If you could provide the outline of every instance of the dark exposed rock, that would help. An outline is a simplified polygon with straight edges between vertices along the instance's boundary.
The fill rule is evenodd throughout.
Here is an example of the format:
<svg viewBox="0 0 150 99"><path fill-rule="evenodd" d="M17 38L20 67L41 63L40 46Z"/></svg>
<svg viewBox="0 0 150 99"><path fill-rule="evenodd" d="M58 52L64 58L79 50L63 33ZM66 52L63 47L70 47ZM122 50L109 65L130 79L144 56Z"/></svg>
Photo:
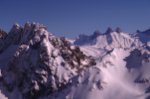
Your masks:
<svg viewBox="0 0 150 99"><path fill-rule="evenodd" d="M73 43L76 45L81 45L88 44L89 45L95 43L96 40L98 36L102 35L103 34L99 31L98 30L94 31L95 32L91 35L87 35L83 34L79 35L79 36L75 42Z"/></svg>
<svg viewBox="0 0 150 99"><path fill-rule="evenodd" d="M7 33L1 29L0 30L0 39L5 39L7 35Z"/></svg>
<svg viewBox="0 0 150 99"><path fill-rule="evenodd" d="M119 27L117 27L115 31L118 33L122 32L121 28Z"/></svg>
<svg viewBox="0 0 150 99"><path fill-rule="evenodd" d="M105 34L109 34L109 33L113 32L113 29L110 27L108 27L108 28L105 33Z"/></svg>
<svg viewBox="0 0 150 99"><path fill-rule="evenodd" d="M126 65L129 70L133 68L140 68L142 64L143 55L142 54L140 50L136 49L132 51L130 55L131 56L126 57L125 60L127 63L127 65Z"/></svg>

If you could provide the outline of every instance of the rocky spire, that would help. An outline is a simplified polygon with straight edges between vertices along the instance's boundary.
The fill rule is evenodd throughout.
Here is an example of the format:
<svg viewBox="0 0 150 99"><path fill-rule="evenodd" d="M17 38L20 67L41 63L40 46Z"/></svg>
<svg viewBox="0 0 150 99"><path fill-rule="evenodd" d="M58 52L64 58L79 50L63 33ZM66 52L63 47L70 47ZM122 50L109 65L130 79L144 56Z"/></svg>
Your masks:
<svg viewBox="0 0 150 99"><path fill-rule="evenodd" d="M122 32L121 28L119 27L118 27L114 30L118 33Z"/></svg>
<svg viewBox="0 0 150 99"><path fill-rule="evenodd" d="M95 30L97 31L94 31L93 35L91 35L91 38L94 39L98 37L98 36L102 34L99 30Z"/></svg>
<svg viewBox="0 0 150 99"><path fill-rule="evenodd" d="M108 28L105 33L105 34L109 34L109 33L113 32L113 29L110 27L108 27Z"/></svg>

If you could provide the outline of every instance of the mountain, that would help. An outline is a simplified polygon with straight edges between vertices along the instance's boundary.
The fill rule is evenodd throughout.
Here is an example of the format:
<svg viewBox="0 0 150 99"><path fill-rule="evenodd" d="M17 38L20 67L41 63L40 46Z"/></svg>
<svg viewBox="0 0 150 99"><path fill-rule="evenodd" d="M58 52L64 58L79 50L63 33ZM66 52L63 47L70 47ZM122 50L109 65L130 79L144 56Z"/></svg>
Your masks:
<svg viewBox="0 0 150 99"><path fill-rule="evenodd" d="M40 24L30 23L26 23L23 28L17 24L14 25L11 30L3 41L3 45L1 49L0 59L1 75L0 82L2 89L1 87L1 92L9 99L36 99L62 90L70 84L70 79L75 76L80 72L87 68L96 64L94 60L90 57L87 56L81 52L79 47L77 46L72 45L64 38L58 38L56 37L52 34L47 31L46 27Z"/></svg>
<svg viewBox="0 0 150 99"><path fill-rule="evenodd" d="M82 84L79 85L85 88L83 89L87 89L85 93L82 96L80 93L79 96L81 95L83 98L80 99L92 99L94 96L94 99L111 99L109 98L118 99L149 99L150 85L149 87L150 82L150 78L149 80L150 74L149 70L150 68L150 50L148 46L148 43L143 43L138 35L134 34L131 34L122 32L112 31L112 29L108 28L107 32L102 35L99 35L96 39L95 43L87 44L80 46L81 49L86 55L91 56L95 58L97 65L94 67L98 69L98 74L94 76L94 79L101 79L94 83L90 83L95 81L91 78L89 86L85 86ZM97 84L100 82L100 90ZM77 92L82 90L81 89L77 89ZM89 92L88 88L92 88ZM94 69L92 72L96 73L95 72Z"/></svg>
<svg viewBox="0 0 150 99"><path fill-rule="evenodd" d="M79 36L74 42L75 45L81 45L90 44L88 45L96 43L96 39L100 34L101 36L101 32L97 30L98 31L96 31L91 35L83 35L85 34L79 35Z"/></svg>
<svg viewBox="0 0 150 99"><path fill-rule="evenodd" d="M23 26L16 24L13 26L9 33L7 33L1 30L0 35L2 35L0 39L0 95L1 99L150 99L150 71L149 73L150 65L150 44L148 40L143 41L144 37L140 34L149 35L146 33L141 33L131 34L123 32L119 27L114 30L108 28L105 33L97 31L90 35L81 35L74 40L69 39L62 37L57 37L48 31L46 26L38 23L27 23Z"/></svg>
<svg viewBox="0 0 150 99"><path fill-rule="evenodd" d="M150 29L146 29L148 30L142 31L137 30L137 38L138 36L140 40L144 43L150 42Z"/></svg>
<svg viewBox="0 0 150 99"><path fill-rule="evenodd" d="M100 35L94 36L94 38L93 39L89 39L89 37L91 37L95 34L91 34L93 35L87 37L86 35L83 37L81 37L79 36L80 39L76 39L74 42L74 44L81 46L79 45L89 46L87 45L93 46L98 48L102 48L102 49L107 47L108 49L108 47L111 48L129 48L133 46L141 46L142 44L139 39L138 40L136 36L135 38L135 36L128 33L120 32L119 33L117 29L117 31L113 31L112 29L108 28L106 32ZM94 40L94 44L93 42ZM85 40L86 39L88 40Z"/></svg>

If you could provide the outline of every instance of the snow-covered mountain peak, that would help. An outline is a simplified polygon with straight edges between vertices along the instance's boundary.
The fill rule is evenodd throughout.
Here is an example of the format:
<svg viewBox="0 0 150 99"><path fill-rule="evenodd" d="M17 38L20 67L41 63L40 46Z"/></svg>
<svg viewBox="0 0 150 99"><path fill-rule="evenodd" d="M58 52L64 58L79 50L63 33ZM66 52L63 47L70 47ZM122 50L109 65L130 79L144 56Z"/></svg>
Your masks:
<svg viewBox="0 0 150 99"><path fill-rule="evenodd" d="M95 34L89 35L91 36L82 35L74 41L74 44L79 45L87 46L89 45L94 46L98 48L117 48L115 47L119 48L117 47L125 48L129 48L135 46L139 46L143 45L139 42L142 42L133 35L128 33L122 32L122 31L118 26L114 32L110 27L109 27L106 32L102 34L103 33L98 33L97 35ZM95 35L97 36L94 36Z"/></svg>
<svg viewBox="0 0 150 99"><path fill-rule="evenodd" d="M118 47L123 48L129 48L135 43L135 44L139 42L134 42L135 40L135 39L131 37L132 36L128 34L123 32L117 33L119 32L112 32L109 34L105 34L101 36L100 35L97 39L97 42L95 46L99 47L100 48L108 47L115 48L117 47L118 49ZM102 42L104 43L101 43Z"/></svg>
<svg viewBox="0 0 150 99"><path fill-rule="evenodd" d="M11 30L8 34L3 31L0 31L0 35L2 35L0 39L0 98L5 99L94 99L111 99L109 98L118 99L149 99L150 95L150 88L149 84L150 80L150 75L149 71L150 67L150 42L146 40L143 44L142 39L145 39L141 36L122 32L120 28L118 28L114 31L108 27L107 33L100 33L99 31L95 31L92 35L80 35L75 41L61 37L56 37L53 33L48 32L47 27L41 24L37 23L31 23L27 22L23 27L17 24L13 26ZM145 37L149 38L148 36Z"/></svg>
<svg viewBox="0 0 150 99"><path fill-rule="evenodd" d="M78 46L71 45L68 41L64 38L55 37L53 34L49 33L44 25L31 23L26 23L24 27L20 27L19 25L15 25L11 30L6 39L2 40L4 44L2 48L3 51L1 52L0 57L0 66L2 69L2 78L1 83L4 89L8 91L5 92L10 92L12 93L18 90L19 94L26 99L37 99L37 97L41 97L43 95L51 94L57 91L59 91L63 88L67 87L70 82L71 78L77 75L82 71L91 66L96 65L95 60L90 57L85 55L80 49ZM9 95L7 96L11 99ZM5 60L7 61L2 61Z"/></svg>
<svg viewBox="0 0 150 99"><path fill-rule="evenodd" d="M90 45L95 44L96 40L98 36L102 35L102 33L97 30L97 32L96 30L93 34L89 35L84 35L86 34L79 35L79 36L74 42L75 45Z"/></svg>
<svg viewBox="0 0 150 99"><path fill-rule="evenodd" d="M141 42L140 41L140 40L135 38L134 35L128 34L130 33L121 32L120 28L118 31L117 31L101 34L97 36L96 35L94 39L91 39L92 35L90 37L88 36L81 37L78 39L76 39L74 43L77 45L81 45L86 46L90 45L95 47L98 48L112 48L110 49L115 48L128 48L136 46L142 46Z"/></svg>

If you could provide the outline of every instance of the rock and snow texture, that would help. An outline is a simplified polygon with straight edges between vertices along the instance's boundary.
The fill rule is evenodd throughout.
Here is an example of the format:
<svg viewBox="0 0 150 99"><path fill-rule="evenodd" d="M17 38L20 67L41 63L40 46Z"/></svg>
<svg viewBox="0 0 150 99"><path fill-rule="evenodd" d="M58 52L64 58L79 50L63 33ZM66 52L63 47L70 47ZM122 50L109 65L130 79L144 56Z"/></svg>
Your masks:
<svg viewBox="0 0 150 99"><path fill-rule="evenodd" d="M123 33L119 27L114 31L110 28L103 34L96 30L93 35L85 36L87 35L81 35L75 40L71 40L63 38L59 38L48 32L46 27L43 25L35 23L27 23L23 26L20 26L17 24L14 25L11 30L8 34L1 30L0 31L0 95L0 99L150 99L150 47L149 36L144 35L149 35L149 31L144 32L140 32L136 34Z"/></svg>
<svg viewBox="0 0 150 99"><path fill-rule="evenodd" d="M2 41L4 46L1 48L0 61L1 75L0 79L1 89L2 93L4 93L8 99L16 99L16 98L14 98L17 94L21 97L17 99L36 99L62 90L66 87L71 83L70 79L75 76L80 72L91 66L95 65L95 60L88 56L87 56L81 52L79 47L72 45L64 38L58 38L56 37L52 34L48 32L45 26L38 24L30 23L26 23L24 27L19 26L18 24L14 25L10 32L4 40Z"/></svg>
<svg viewBox="0 0 150 99"><path fill-rule="evenodd" d="M88 35L90 36L84 35L85 34L79 35L79 36L74 42L75 45L86 45L84 44L88 45L87 44L89 45L97 43L96 42L96 38L100 35L102 34L98 31L95 31L93 35Z"/></svg>
<svg viewBox="0 0 150 99"><path fill-rule="evenodd" d="M97 64L95 67L99 69L98 78L96 75L96 79L100 78L100 83L102 90L98 89L94 83L93 79L92 80L88 80L85 82L93 82L89 85L79 84L79 88L84 87L86 93L78 95L82 97L81 99L113 99L150 99L150 70L150 52L148 39L150 39L150 37L146 36L148 40L144 42L140 39L146 39L138 36L140 35L129 34L123 32L119 32L113 31L109 28L105 34L97 36L95 39L95 43L88 43L81 46L80 47L81 49L86 55L91 56L95 59ZM80 92L82 90L77 88L74 88L75 92ZM74 93L74 96L79 94ZM89 76L89 78L93 77L94 76ZM91 87L94 90L90 90ZM78 98L73 98L76 99Z"/></svg>

